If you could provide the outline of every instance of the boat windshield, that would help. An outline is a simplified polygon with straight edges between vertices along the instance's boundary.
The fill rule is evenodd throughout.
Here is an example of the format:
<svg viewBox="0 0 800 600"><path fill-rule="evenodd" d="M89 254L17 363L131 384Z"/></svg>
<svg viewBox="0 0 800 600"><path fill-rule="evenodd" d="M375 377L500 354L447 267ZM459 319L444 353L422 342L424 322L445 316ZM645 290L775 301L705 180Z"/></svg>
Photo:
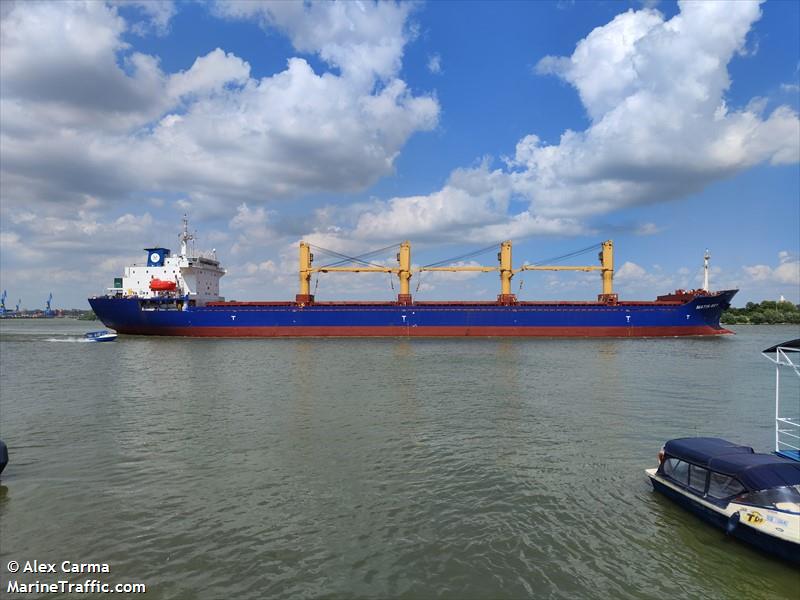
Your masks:
<svg viewBox="0 0 800 600"><path fill-rule="evenodd" d="M800 514L800 485L794 485L769 489L746 493L737 497L735 501L745 504Z"/></svg>

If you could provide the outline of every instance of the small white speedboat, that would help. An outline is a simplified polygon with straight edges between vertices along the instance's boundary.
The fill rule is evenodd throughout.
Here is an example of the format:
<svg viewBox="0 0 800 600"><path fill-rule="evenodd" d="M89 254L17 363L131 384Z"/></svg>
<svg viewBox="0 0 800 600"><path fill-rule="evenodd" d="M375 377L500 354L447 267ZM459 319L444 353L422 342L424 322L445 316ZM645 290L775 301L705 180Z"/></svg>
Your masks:
<svg viewBox="0 0 800 600"><path fill-rule="evenodd" d="M89 341L96 342L107 342L117 340L118 334L107 330L101 330L99 331L89 332L84 335L85 339Z"/></svg>

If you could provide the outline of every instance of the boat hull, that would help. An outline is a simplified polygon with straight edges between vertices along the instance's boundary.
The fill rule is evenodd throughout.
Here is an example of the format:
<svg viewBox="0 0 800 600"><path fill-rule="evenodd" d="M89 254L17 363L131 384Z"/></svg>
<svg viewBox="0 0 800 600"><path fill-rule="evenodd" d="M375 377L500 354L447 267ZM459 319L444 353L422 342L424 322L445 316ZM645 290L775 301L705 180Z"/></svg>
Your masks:
<svg viewBox="0 0 800 600"><path fill-rule="evenodd" d="M653 489L706 522L724 531L731 536L756 548L761 551L772 555L794 564L800 564L800 543L794 542L779 538L742 523L737 523L732 527L730 518L732 514L736 514L739 510L731 509L725 510L711 507L694 499L688 494L677 490L661 481L655 476L648 473Z"/></svg>
<svg viewBox="0 0 800 600"><path fill-rule="evenodd" d="M737 291L732 290L692 299L686 302L635 302L614 304L592 303L522 303L507 305L492 303L414 303L406 305L394 303L217 303L180 310L174 304L145 302L137 298L96 297L89 300L91 307L103 324L122 334L212 337L603 337L650 337L711 336L732 333L719 325L719 317Z"/></svg>

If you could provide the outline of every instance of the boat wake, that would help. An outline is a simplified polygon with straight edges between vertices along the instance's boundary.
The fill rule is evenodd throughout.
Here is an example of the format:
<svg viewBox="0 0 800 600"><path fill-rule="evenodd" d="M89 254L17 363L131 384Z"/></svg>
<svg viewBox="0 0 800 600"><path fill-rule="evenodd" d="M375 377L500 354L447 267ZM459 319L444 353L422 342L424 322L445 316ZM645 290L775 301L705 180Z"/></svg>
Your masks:
<svg viewBox="0 0 800 600"><path fill-rule="evenodd" d="M50 342L83 343L91 342L94 340L90 340L83 337L75 337L69 336L71 337L65 337L57 338L51 337L46 339L45 341Z"/></svg>

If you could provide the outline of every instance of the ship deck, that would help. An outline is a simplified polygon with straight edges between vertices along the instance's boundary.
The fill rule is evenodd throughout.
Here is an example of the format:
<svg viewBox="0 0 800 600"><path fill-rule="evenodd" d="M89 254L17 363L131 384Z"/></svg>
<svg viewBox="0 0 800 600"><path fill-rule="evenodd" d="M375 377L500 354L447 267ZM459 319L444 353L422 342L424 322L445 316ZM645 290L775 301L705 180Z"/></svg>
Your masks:
<svg viewBox="0 0 800 600"><path fill-rule="evenodd" d="M614 304L595 301L518 301L512 304L503 303L496 301L415 301L402 306L433 307L468 307L473 306L486 307L509 306L517 307L524 306L599 307L654 306L681 306L688 301L620 301ZM288 307L299 306L299 303L292 301L219 301L206 303L207 307L231 308L236 307ZM313 306L328 307L348 307L352 306L365 307L389 307L402 305L395 301L315 301L303 304L307 307Z"/></svg>

